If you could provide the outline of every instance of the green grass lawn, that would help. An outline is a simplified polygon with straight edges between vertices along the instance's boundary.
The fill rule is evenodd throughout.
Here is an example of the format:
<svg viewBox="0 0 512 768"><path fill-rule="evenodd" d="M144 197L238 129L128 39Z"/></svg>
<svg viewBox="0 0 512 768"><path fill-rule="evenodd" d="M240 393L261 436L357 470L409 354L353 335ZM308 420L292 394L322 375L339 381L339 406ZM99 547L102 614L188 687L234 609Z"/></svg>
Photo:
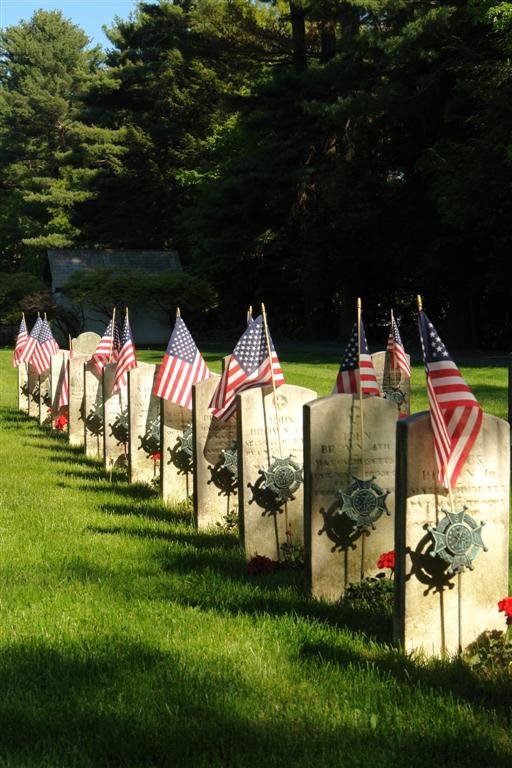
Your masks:
<svg viewBox="0 0 512 768"><path fill-rule="evenodd" d="M129 486L120 474L110 484L99 465L68 445L63 435L52 434L16 411L16 382L8 350L0 352L0 765L19 768L105 766L190 768L357 767L430 768L434 766L509 768L512 758L510 723L512 680L494 684L479 681L460 662L428 662L404 656L391 647L392 625L389 604L373 607L363 600L330 606L303 596L301 573L292 571L250 579L235 536L218 530L196 533L189 507L165 508L151 489ZM313 387L323 396L330 391L338 365L334 355L285 349L279 351L287 381ZM468 365L463 371L487 411L506 417L506 369ZM424 374L418 366L413 377L413 411L425 408ZM218 371L221 349L209 349L207 360ZM162 353L144 352L143 360L159 360Z"/></svg>

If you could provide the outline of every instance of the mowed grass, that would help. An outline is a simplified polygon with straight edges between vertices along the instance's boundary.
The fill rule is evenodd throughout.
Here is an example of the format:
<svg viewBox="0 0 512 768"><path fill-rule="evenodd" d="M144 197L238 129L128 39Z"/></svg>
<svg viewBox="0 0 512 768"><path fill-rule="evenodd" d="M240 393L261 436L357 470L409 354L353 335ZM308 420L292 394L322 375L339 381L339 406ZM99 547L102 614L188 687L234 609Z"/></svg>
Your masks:
<svg viewBox="0 0 512 768"><path fill-rule="evenodd" d="M512 684L482 685L458 662L430 662L404 656L391 647L392 622L389 610L371 611L364 602L331 606L304 597L301 574L293 571L250 579L235 537L219 530L198 534L193 528L190 507L165 508L152 490L128 485L121 473L110 483L99 465L68 445L63 435L52 434L16 411L16 382L8 350L0 351L0 766L61 768L65 766L198 767L343 766L373 768L391 763L395 767L470 766L509 767L512 760L510 724ZM334 354L279 350L287 380L328 394L338 367ZM468 366L464 370L485 408L502 417L506 415L506 369ZM417 411L427 405L422 390L422 370L414 370L413 407ZM221 350L210 349L206 356L219 371ZM159 360L162 353L146 352L141 358Z"/></svg>

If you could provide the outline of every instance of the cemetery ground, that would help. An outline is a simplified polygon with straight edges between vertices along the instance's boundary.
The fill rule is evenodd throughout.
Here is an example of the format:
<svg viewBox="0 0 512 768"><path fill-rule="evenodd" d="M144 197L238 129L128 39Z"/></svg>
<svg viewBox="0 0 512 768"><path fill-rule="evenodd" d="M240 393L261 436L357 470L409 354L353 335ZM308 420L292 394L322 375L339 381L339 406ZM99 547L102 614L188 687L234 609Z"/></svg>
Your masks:
<svg viewBox="0 0 512 768"><path fill-rule="evenodd" d="M404 655L392 647L392 603L385 597L359 594L332 606L304 597L302 571L291 569L251 578L234 533L217 528L200 534L193 529L191 506L165 507L151 488L129 485L120 471L109 481L101 465L68 445L64 436L47 430L16 410L16 373L10 366L11 351L0 349L0 713L0 767L134 766L204 767L339 766L373 768L391 763L394 767L469 766L510 767L512 759L511 711L512 676L482 677L459 661L426 660ZM339 363L339 353L278 349L287 381L329 394ZM507 373L504 360L476 360L462 363L462 371L485 410L506 419ZM423 410L427 406L422 365L413 369L412 411ZM213 370L219 370L222 350L212 348L205 356ZM154 351L139 354L147 362L159 362L163 353Z"/></svg>

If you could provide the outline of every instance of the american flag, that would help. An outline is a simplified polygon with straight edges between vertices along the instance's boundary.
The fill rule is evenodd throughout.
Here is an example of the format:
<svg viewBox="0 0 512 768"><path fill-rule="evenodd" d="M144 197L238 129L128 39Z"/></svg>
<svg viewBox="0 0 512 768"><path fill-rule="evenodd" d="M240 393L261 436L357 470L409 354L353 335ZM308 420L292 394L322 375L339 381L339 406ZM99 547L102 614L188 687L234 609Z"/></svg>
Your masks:
<svg viewBox="0 0 512 768"><path fill-rule="evenodd" d="M453 488L476 439L482 423L482 409L461 375L434 327L424 312L419 311L419 330L427 377L427 386L438 476L439 481L447 488Z"/></svg>
<svg viewBox="0 0 512 768"><path fill-rule="evenodd" d="M409 361L400 336L398 326L394 318L392 318L391 321L387 345L387 350L391 356L391 366L394 370L399 369L406 377L410 378L411 372Z"/></svg>
<svg viewBox="0 0 512 768"><path fill-rule="evenodd" d="M207 366L182 318L178 316L171 336L166 351L153 391L154 395L188 409L192 408L192 386L211 377L211 373Z"/></svg>
<svg viewBox="0 0 512 768"><path fill-rule="evenodd" d="M39 314L29 335L25 346L19 357L20 363L29 363L31 362L34 351L38 345L38 340L39 332L42 326L42 320Z"/></svg>
<svg viewBox="0 0 512 768"><path fill-rule="evenodd" d="M110 321L103 335L99 341L91 358L94 367L99 377L101 377L102 371L105 365L109 362L116 362L118 358L120 347L120 334L116 323L113 327L113 320Z"/></svg>
<svg viewBox="0 0 512 768"><path fill-rule="evenodd" d="M279 386L284 383L284 379L279 360L269 335L272 360L270 362L263 319L261 315L249 324L237 343L210 403L213 415L219 420L227 421L235 411L236 405L236 395L240 392L258 385L268 385L272 383L272 370L273 372L275 385Z"/></svg>
<svg viewBox="0 0 512 768"><path fill-rule="evenodd" d="M71 344L70 345L69 356L67 360L63 360L63 371L61 381L61 386L59 398L59 402L58 406L59 410L64 407L69 406L69 361L72 357L72 353Z"/></svg>
<svg viewBox="0 0 512 768"><path fill-rule="evenodd" d="M15 346L12 363L14 367L18 366L22 362L21 357L27 343L28 339L28 332L24 315L23 314L16 339Z"/></svg>
<svg viewBox="0 0 512 768"><path fill-rule="evenodd" d="M355 323L341 364L332 393L358 394L360 385L362 395L381 395L372 359L370 354L362 321L360 319L360 347L358 351L358 342L357 323Z"/></svg>
<svg viewBox="0 0 512 768"><path fill-rule="evenodd" d="M31 362L39 375L48 370L50 366L51 357L61 349L54 338L48 322L45 317L42 321L38 336L38 342L32 354Z"/></svg>
<svg viewBox="0 0 512 768"><path fill-rule="evenodd" d="M136 355L129 322L128 315L126 315L123 328L121 334L120 342L121 346L117 360L115 375L112 390L112 394L118 391L123 387L127 385L127 374L129 370L137 367Z"/></svg>

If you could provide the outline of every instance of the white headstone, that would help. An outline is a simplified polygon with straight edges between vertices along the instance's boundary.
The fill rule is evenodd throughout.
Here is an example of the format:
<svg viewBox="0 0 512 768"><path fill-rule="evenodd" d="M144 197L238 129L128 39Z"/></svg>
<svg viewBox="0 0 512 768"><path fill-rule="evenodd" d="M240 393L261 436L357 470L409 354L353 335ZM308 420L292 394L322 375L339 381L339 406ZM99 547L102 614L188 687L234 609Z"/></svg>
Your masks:
<svg viewBox="0 0 512 768"><path fill-rule="evenodd" d="M102 388L103 396L103 421L104 425L103 442L104 447L103 454L105 468L109 470L116 466L127 466L128 458L129 425L128 406L128 395L127 386L122 387L113 395L112 390L115 377L116 363L109 363L104 367Z"/></svg>
<svg viewBox="0 0 512 768"><path fill-rule="evenodd" d="M303 405L316 398L316 392L305 388L284 384L278 388L274 399L273 387L255 387L237 395L239 500L239 522L241 538L247 557L251 558L256 554L266 556L276 561L283 559L283 546L290 544L301 547L304 542L303 481Z"/></svg>
<svg viewBox="0 0 512 768"><path fill-rule="evenodd" d="M397 430L397 489L395 574L397 597L397 610L395 614L395 639L407 652L420 651L429 656L452 655L464 648L486 630L505 629L504 617L497 610L497 602L508 595L509 547L510 430L507 422L491 415L484 414L482 427L452 492L453 508L447 490L438 483L430 416L428 412L421 412L399 422ZM466 569L459 576L452 571L462 564Z"/></svg>
<svg viewBox="0 0 512 768"><path fill-rule="evenodd" d="M348 586L378 572L377 563L381 554L394 548L394 511L395 457L397 409L394 404L379 397L365 397L362 401L363 421L361 425L361 402L360 397L346 394L335 394L309 403L304 410L306 583L311 595L334 602L340 599Z"/></svg>
<svg viewBox="0 0 512 768"><path fill-rule="evenodd" d="M129 432L129 481L133 483L143 483L151 485L155 481L160 481L160 460L153 458L160 453L160 398L155 397L152 392L158 374L159 366L155 365L140 365L128 373Z"/></svg>
<svg viewBox="0 0 512 768"><path fill-rule="evenodd" d="M59 404L69 356L69 351L65 350L60 350L57 354L52 355L50 365L50 389L52 424L52 429L55 429L55 424L56 420L60 414ZM67 405L65 410L68 410Z"/></svg>
<svg viewBox="0 0 512 768"><path fill-rule="evenodd" d="M70 445L77 446L82 446L84 443L84 375L83 370L85 362L89 359L87 355L73 352L69 360L69 396L68 419L68 438Z"/></svg>
<svg viewBox="0 0 512 768"><path fill-rule="evenodd" d="M91 360L84 364L84 428L85 450L86 455L95 458L103 458L103 402L102 379L98 374L96 369Z"/></svg>
<svg viewBox="0 0 512 768"><path fill-rule="evenodd" d="M236 413L226 422L219 421L211 415L209 404L220 379L215 376L193 386L193 395L194 479L194 513L198 529L205 529L218 523L222 524L229 516L238 514L238 465L236 461Z"/></svg>
<svg viewBox="0 0 512 768"><path fill-rule="evenodd" d="M17 366L18 384L18 410L28 414L29 393L28 390L28 375L27 364L23 363Z"/></svg>
<svg viewBox="0 0 512 768"><path fill-rule="evenodd" d="M160 487L163 500L167 502L181 502L187 500L192 493L192 411L162 399L160 407L161 419L161 460Z"/></svg>
<svg viewBox="0 0 512 768"><path fill-rule="evenodd" d="M394 403L398 411L400 419L410 414L410 377L405 376L403 372L398 369L392 369L392 356L390 352L386 351L382 351L372 354L372 359L376 373L378 383L385 398ZM410 355L406 356L410 365Z"/></svg>

